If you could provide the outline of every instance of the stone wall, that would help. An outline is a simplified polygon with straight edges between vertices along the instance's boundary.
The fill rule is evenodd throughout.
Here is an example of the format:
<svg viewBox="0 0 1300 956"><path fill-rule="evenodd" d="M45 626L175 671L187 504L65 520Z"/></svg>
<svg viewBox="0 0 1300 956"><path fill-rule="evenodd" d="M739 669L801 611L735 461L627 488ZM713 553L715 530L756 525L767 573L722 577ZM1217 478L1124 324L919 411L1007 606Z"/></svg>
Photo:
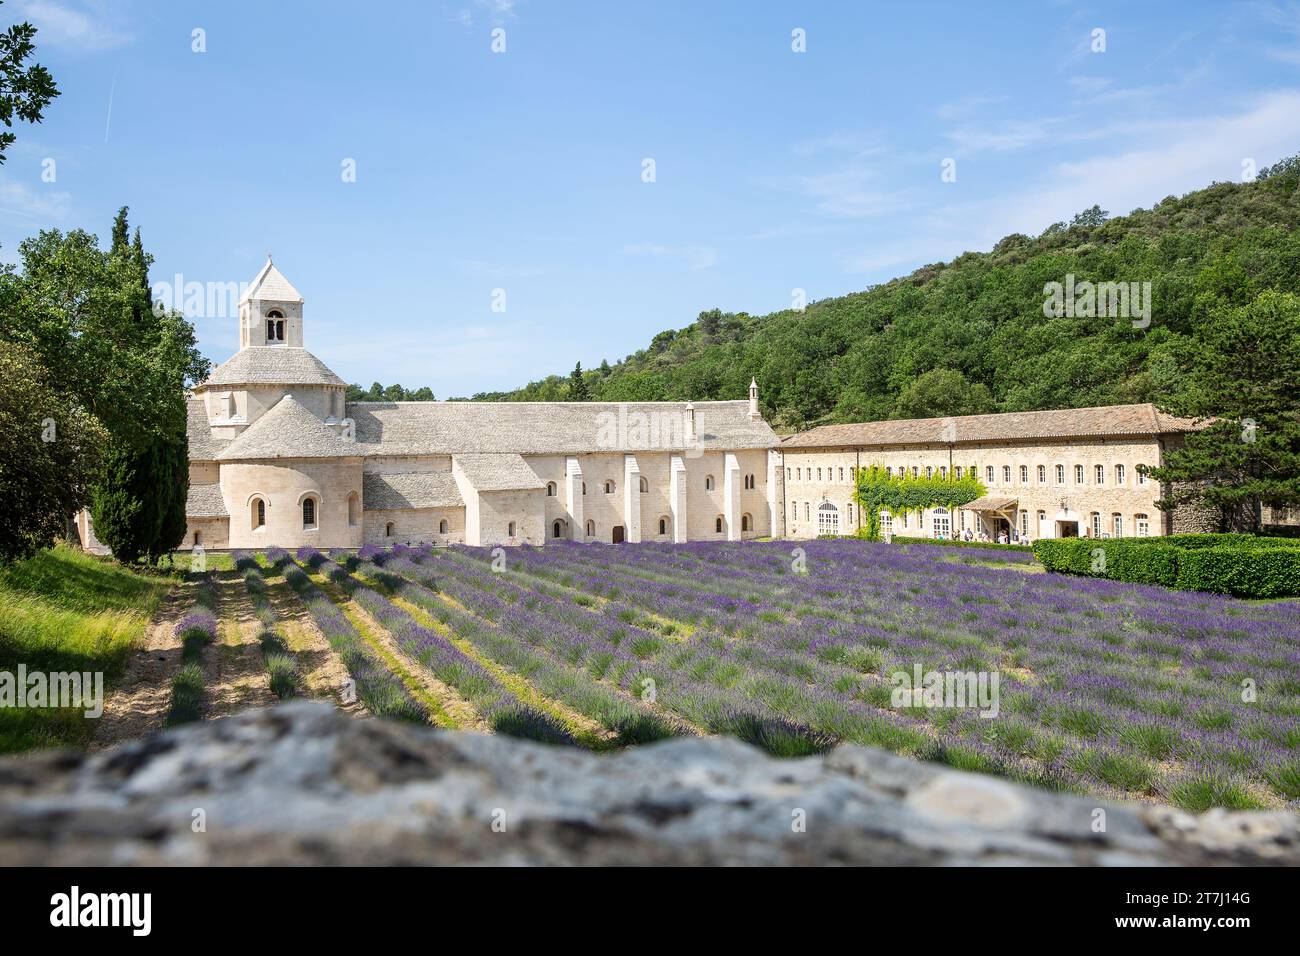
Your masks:
<svg viewBox="0 0 1300 956"><path fill-rule="evenodd" d="M1212 812L1199 817L1152 805L1122 805L1030 788L848 745L821 757L779 761L733 739L683 738L607 755L489 736L347 717L324 703L299 702L197 724L93 754L41 753L0 760L0 860L8 865L323 864L939 865L1000 864L1121 865L1300 864L1300 819L1286 812ZM202 809L206 830L194 833L195 811ZM1095 830L1098 809L1104 810L1104 833Z"/></svg>

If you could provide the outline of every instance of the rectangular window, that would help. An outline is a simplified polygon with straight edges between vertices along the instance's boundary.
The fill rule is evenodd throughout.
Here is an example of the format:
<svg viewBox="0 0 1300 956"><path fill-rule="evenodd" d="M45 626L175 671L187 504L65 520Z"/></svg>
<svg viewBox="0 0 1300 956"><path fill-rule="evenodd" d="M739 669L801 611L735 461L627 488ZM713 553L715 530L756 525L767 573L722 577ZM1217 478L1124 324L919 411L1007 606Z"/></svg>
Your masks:
<svg viewBox="0 0 1300 956"><path fill-rule="evenodd" d="M1101 538L1101 517L1100 513L1092 513L1091 518L1092 533L1094 538Z"/></svg>
<svg viewBox="0 0 1300 956"><path fill-rule="evenodd" d="M1105 470L1104 466L1099 464L1095 466L1094 472L1095 476L1095 483L1099 485L1104 484L1105 478Z"/></svg>
<svg viewBox="0 0 1300 956"><path fill-rule="evenodd" d="M1076 465L1074 469L1075 475L1075 483L1080 485L1084 483L1084 469L1082 465Z"/></svg>
<svg viewBox="0 0 1300 956"><path fill-rule="evenodd" d="M1148 515L1143 514L1137 514L1135 518L1136 533L1138 537L1148 537L1150 532Z"/></svg>
<svg viewBox="0 0 1300 956"><path fill-rule="evenodd" d="M925 470L927 480L928 479L933 477L933 469L931 466L927 466Z"/></svg>
<svg viewBox="0 0 1300 956"><path fill-rule="evenodd" d="M838 471L838 480L842 482L844 479L844 468L839 466Z"/></svg>
<svg viewBox="0 0 1300 956"><path fill-rule="evenodd" d="M1113 537L1118 538L1123 537L1123 519L1121 514L1113 514L1112 531Z"/></svg>
<svg viewBox="0 0 1300 956"><path fill-rule="evenodd" d="M955 478L961 479L963 475L963 466L955 466Z"/></svg>
<svg viewBox="0 0 1300 956"><path fill-rule="evenodd" d="M1027 511L1023 510L1020 512L1021 520L1021 530L1022 536L1027 536L1029 533L1029 515Z"/></svg>
<svg viewBox="0 0 1300 956"><path fill-rule="evenodd" d="M1125 467L1122 463L1115 466L1115 480L1117 485L1123 485L1125 482Z"/></svg>
<svg viewBox="0 0 1300 956"><path fill-rule="evenodd" d="M1065 471L1063 465L1059 464L1055 466L1056 482L1059 486L1065 484Z"/></svg>
<svg viewBox="0 0 1300 956"><path fill-rule="evenodd" d="M1146 484L1147 478L1142 470L1142 466L1138 466L1137 473L1137 484L1141 486Z"/></svg>
<svg viewBox="0 0 1300 956"><path fill-rule="evenodd" d="M1028 467L1022 464L1019 469L1021 483L1028 483Z"/></svg>
<svg viewBox="0 0 1300 956"><path fill-rule="evenodd" d="M1002 469L1002 474L1003 482L1009 484L1011 481L1011 469L1009 465L1004 465Z"/></svg>
<svg viewBox="0 0 1300 956"><path fill-rule="evenodd" d="M986 478L989 483L992 483L994 480L994 470L993 466L986 466Z"/></svg>
<svg viewBox="0 0 1300 956"><path fill-rule="evenodd" d="M787 470L787 481L791 480L792 476L792 469L788 467Z"/></svg>
<svg viewBox="0 0 1300 956"><path fill-rule="evenodd" d="M1041 465L1037 465L1037 480L1039 484L1045 483L1046 477L1045 466Z"/></svg>

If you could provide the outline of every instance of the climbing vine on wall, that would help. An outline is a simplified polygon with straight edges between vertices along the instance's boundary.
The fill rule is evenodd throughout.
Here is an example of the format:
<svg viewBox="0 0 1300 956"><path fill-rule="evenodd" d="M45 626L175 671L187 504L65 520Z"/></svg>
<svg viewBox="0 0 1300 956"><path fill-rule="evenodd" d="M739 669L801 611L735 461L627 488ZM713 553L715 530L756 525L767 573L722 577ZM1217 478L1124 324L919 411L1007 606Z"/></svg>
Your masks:
<svg viewBox="0 0 1300 956"><path fill-rule="evenodd" d="M931 477L911 476L904 472L894 476L879 465L857 470L855 498L865 517L864 536L875 541L879 536L881 510L888 510L892 516L911 511L919 512L932 507L959 508L976 500L986 493L986 488L976 476L974 467L961 478L936 475Z"/></svg>

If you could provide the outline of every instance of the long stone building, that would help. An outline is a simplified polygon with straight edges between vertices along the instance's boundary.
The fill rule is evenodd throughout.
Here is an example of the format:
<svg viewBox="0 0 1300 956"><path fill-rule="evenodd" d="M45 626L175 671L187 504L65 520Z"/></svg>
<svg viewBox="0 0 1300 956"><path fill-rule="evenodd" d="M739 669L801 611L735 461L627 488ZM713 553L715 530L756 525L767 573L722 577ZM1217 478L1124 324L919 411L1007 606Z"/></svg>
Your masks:
<svg viewBox="0 0 1300 956"><path fill-rule="evenodd" d="M268 260L239 303L239 350L193 390L189 403L190 482L186 546L211 549L314 546L356 548L365 543L539 544L555 539L608 542L730 540L772 535L777 504L777 436L759 414L756 382L747 401L613 404L598 403L346 402L346 383L304 347L303 297Z"/></svg>
<svg viewBox="0 0 1300 956"><path fill-rule="evenodd" d="M782 504L777 517L777 533L794 539L855 532L866 520L852 501L857 470L879 465L893 475L962 477L973 473L984 483L988 494L953 513L941 506L910 514L882 515L882 531L904 536L937 537L985 536L994 541L1002 535L1020 540L1074 536L1107 537L1147 536L1216 529L1204 513L1190 508L1168 514L1155 507L1162 488L1143 474L1139 466L1158 467L1197 423L1167 415L1148 403L1104 407L821 426L783 439L780 475Z"/></svg>

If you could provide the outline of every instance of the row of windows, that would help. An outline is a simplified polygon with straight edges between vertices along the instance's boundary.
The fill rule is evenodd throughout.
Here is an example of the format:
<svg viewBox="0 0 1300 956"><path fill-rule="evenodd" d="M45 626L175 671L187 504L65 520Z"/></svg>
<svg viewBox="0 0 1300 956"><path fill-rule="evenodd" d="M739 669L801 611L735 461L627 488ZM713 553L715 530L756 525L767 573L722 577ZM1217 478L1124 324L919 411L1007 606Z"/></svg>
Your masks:
<svg viewBox="0 0 1300 956"><path fill-rule="evenodd" d="M826 481L845 481L846 467L806 468L800 467L787 467L787 480L803 481L805 472L809 481L815 480L822 481L824 472ZM985 482L996 483L999 473L1003 484L1012 484L1013 474L1012 465L1003 465L999 471L991 465L985 467ZM1107 483L1107 467L1098 463L1093 470L1093 483L1103 485ZM1125 465L1117 464L1113 466L1114 484L1125 485L1127 475ZM1061 485L1066 483L1065 465L1057 463L1054 467L1056 484ZM1082 464L1073 465L1075 484L1084 484L1085 469ZM1019 483L1029 484L1029 465L1020 465L1018 469ZM1046 465L1036 465L1036 477L1039 484L1047 483ZM1146 485L1147 477L1139 464L1136 471L1138 486ZM966 472L963 466L955 466L953 475L960 480ZM910 467L910 474L914 479L922 474L922 468L914 465ZM936 470L933 466L925 466L923 472L926 478L934 477ZM848 480L855 481L857 468L851 465L847 470ZM937 473L942 478L948 478L948 466L938 466ZM909 473L908 466L899 466L897 473L901 478ZM894 475L894 466L885 466L886 475ZM969 470L970 475L978 475L978 468L972 465Z"/></svg>
<svg viewBox="0 0 1300 956"><path fill-rule="evenodd" d="M1117 512L1111 513L1108 518L1097 512L1091 512L1084 532L1095 538L1117 538L1134 535L1141 537L1151 536L1151 523L1149 515L1142 513L1133 514L1131 524L1126 523L1125 516ZM948 534L950 527L950 515L945 508L935 508L931 514L931 531L936 536ZM1019 510L1019 530L1022 537L1031 535L1030 514L1027 510ZM893 532L895 523L894 517L886 510L880 514L882 532ZM1038 523L1038 535L1043 536L1051 530L1047 527L1047 512L1039 510L1036 515ZM963 509L959 511L960 520L959 531L966 531L968 526L968 512ZM903 512L897 519L900 528L906 530L909 526L909 513ZM925 521L923 514L918 517L918 529L924 529Z"/></svg>
<svg viewBox="0 0 1300 956"><path fill-rule="evenodd" d="M754 474L748 474L743 477L743 485L746 490L756 489L756 478ZM558 486L556 482L548 482L546 486L546 493L548 497L558 497ZM606 480L603 484L603 490L605 494L614 494L616 490L616 484L614 480ZM713 475L706 475L704 481L705 491L715 491L715 481ZM639 490L641 494L649 493L650 489L648 480L643 475L639 480ZM582 482L582 493L585 497L588 493L586 482Z"/></svg>
<svg viewBox="0 0 1300 956"><path fill-rule="evenodd" d="M303 497L299 505L302 528L306 530L318 530L319 498L310 494ZM255 531L265 527L267 523L267 507L266 498L256 494L250 501L250 527ZM357 526L360 516L360 500L358 492L351 492L347 500L347 513L349 526Z"/></svg>

